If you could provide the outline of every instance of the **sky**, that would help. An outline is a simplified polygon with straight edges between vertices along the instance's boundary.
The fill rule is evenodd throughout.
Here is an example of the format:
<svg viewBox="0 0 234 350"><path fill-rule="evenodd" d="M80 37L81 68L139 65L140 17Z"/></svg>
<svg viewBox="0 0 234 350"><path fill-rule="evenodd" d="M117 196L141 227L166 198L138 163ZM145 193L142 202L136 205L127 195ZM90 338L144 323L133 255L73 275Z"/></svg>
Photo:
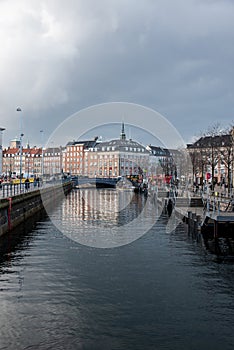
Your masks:
<svg viewBox="0 0 234 350"><path fill-rule="evenodd" d="M219 121L225 127L234 121L234 44L234 0L228 0L79 0L0 0L0 127L6 128L3 134L3 145L8 146L10 140L23 133L23 143L29 141L30 145L40 145L50 140L53 132L72 116L78 116L80 111L96 105L118 102L135 104L155 111L164 117L178 132L187 144L210 126ZM110 116L110 123L120 123L124 120L128 121L128 110L121 111L121 115ZM71 139L78 139L81 133L78 122L66 135ZM157 129L157 121L151 125L154 121L145 120L146 129ZM86 118L81 118L82 130L86 126L92 129ZM135 119L137 125L140 117L144 122L144 114L137 113ZM144 136L140 142L149 144L151 139ZM132 129L132 138L140 137ZM96 126L95 114L92 118ZM20 106L21 112L15 111Z"/></svg>

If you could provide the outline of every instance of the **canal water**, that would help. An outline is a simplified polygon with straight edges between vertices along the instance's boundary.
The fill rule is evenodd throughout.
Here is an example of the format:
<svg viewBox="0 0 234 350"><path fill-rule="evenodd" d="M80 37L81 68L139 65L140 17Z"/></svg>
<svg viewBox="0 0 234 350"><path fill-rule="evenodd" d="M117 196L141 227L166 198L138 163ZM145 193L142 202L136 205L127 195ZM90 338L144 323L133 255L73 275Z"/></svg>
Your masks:
<svg viewBox="0 0 234 350"><path fill-rule="evenodd" d="M51 219L47 217L38 218L36 224L29 223L0 241L0 349L14 350L29 349L95 349L126 349L215 350L232 350L234 346L234 263L217 262L215 258L201 246L188 237L182 224L170 232L167 228L167 217L160 213L152 199L137 195L126 195L114 190L102 190L86 189L71 192L55 209L51 215ZM104 236L106 240L121 233L115 227L124 227L140 215L147 203L151 218L156 212L159 217L148 231L142 236L128 244L105 248L81 244L80 240L89 233L93 237L93 231L100 233L108 227L116 233L111 236ZM66 230L62 232L58 229L57 222ZM77 234L76 226L83 227ZM116 243L116 236L111 244ZM124 200L128 201L124 207ZM89 196L88 206L86 200Z"/></svg>

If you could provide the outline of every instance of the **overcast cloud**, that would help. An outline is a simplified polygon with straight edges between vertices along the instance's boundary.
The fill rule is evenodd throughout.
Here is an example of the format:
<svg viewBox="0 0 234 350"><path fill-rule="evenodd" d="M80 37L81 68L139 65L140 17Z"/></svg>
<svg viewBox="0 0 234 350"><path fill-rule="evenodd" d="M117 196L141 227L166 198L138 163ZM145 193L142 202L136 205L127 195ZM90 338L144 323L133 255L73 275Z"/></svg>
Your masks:
<svg viewBox="0 0 234 350"><path fill-rule="evenodd" d="M234 120L234 68L234 2L226 0L146 0L142 1L132 0L50 0L46 1L28 0L0 0L0 126L7 129L4 134L4 144L8 144L9 140L19 134L19 113L15 109L20 106L25 139L29 139L31 144L40 144L40 130L43 129L46 138L67 117L83 108L105 102L122 101L140 104L154 109L163 115L176 127L186 142L213 123L220 120L225 126Z"/></svg>

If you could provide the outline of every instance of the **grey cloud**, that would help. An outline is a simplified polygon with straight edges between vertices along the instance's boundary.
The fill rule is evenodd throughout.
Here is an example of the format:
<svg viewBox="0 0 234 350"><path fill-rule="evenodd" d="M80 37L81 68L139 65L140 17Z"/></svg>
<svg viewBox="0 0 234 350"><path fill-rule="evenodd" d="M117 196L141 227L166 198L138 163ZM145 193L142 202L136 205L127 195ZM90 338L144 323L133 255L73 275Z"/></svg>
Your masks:
<svg viewBox="0 0 234 350"><path fill-rule="evenodd" d="M10 139L18 132L16 106L22 106L24 123L27 133L39 143L39 128L46 129L48 135L66 116L84 107L98 103L118 100L139 103L156 109L170 119L186 139L191 137L205 120L210 124L213 120L220 119L226 122L233 120L233 73L232 64L234 56L233 40L234 30L234 10L232 1L203 1L181 0L174 2L169 0L136 2L132 0L124 1L43 1L24 1L19 6L16 1L0 3L0 12L5 16L0 28L0 37L2 44L0 64L0 82L1 124L6 127Z"/></svg>

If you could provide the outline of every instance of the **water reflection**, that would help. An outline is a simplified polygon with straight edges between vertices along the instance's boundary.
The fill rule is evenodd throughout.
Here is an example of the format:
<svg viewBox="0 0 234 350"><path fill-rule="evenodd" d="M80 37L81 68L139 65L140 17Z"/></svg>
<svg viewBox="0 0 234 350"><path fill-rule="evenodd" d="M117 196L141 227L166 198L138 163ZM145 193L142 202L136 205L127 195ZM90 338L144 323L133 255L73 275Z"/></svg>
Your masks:
<svg viewBox="0 0 234 350"><path fill-rule="evenodd" d="M209 259L209 254L199 245L188 237L181 224L172 233L166 230L168 218L161 216L148 233L131 244L113 249L97 249L79 244L60 233L49 220L40 221L28 231L23 230L20 238L5 251L10 253L10 261L2 259L0 277L0 349L16 350L35 349L88 349L135 350L139 349L196 350L219 349L232 350L234 343L233 331L234 323L234 265L218 264ZM110 218L112 228L117 227L124 228L124 217L127 223L134 221L136 214L130 212L130 208L139 210L139 217L146 206L150 216L158 209L149 200L145 203L144 198L126 195L126 200L117 198L115 191L106 190L97 194L78 191L70 194L59 208L54 211L54 220L65 221L72 231L78 220L90 231L99 225L102 229L109 221L105 218ZM109 209L111 203L117 214L113 219ZM74 222L69 219L76 210ZM74 209L69 211L68 202Z"/></svg>
<svg viewBox="0 0 234 350"><path fill-rule="evenodd" d="M73 191L63 202L62 206L54 214L50 215L54 224L67 236L77 242L87 245L97 247L108 248L127 244L135 240L145 234L154 224L157 220L158 216L158 208L152 205L146 197L135 193L131 191L122 191L107 189L98 190L94 189L82 189L77 191Z"/></svg>
<svg viewBox="0 0 234 350"><path fill-rule="evenodd" d="M71 220L79 225L81 221L93 221L100 220L104 222L110 222L117 225L121 225L126 224L126 221L130 222L131 221L138 216L143 209L146 201L145 197L129 191L118 191L109 189L98 190L95 189L91 190L83 190L73 191L66 201L63 202L62 209L62 213L63 217L69 217Z"/></svg>

